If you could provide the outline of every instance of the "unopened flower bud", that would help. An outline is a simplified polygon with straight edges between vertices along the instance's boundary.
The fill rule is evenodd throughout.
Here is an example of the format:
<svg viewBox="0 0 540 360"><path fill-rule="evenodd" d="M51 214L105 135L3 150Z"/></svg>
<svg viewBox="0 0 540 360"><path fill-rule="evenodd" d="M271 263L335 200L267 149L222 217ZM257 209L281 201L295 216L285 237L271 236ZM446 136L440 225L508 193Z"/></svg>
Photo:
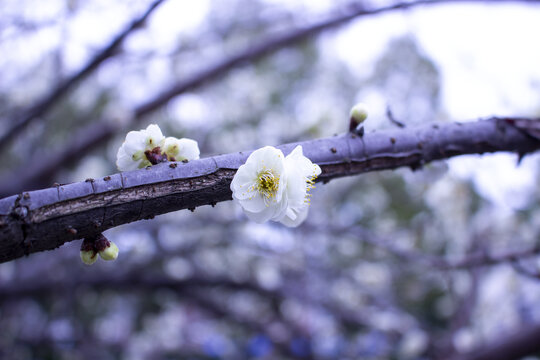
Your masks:
<svg viewBox="0 0 540 360"><path fill-rule="evenodd" d="M100 257L104 260L115 260L118 256L119 250L117 246L114 242L110 241L108 241L108 246L104 249L100 251L99 252Z"/></svg>
<svg viewBox="0 0 540 360"><path fill-rule="evenodd" d="M361 123L367 118L368 114L367 106L363 103L356 103L358 104L354 105L350 112L350 116L353 121L357 124Z"/></svg>
<svg viewBox="0 0 540 360"><path fill-rule="evenodd" d="M80 251L80 256L83 263L87 265L92 265L97 259L97 254L92 250L90 251Z"/></svg>
<svg viewBox="0 0 540 360"><path fill-rule="evenodd" d="M350 112L350 122L349 131L351 132L355 132L358 126L367 118L368 114L367 106L363 103L357 103L357 104L353 106Z"/></svg>
<svg viewBox="0 0 540 360"><path fill-rule="evenodd" d="M86 239L82 242L80 250L80 257L83 263L87 265L92 265L97 259L97 253L95 250L93 242Z"/></svg>

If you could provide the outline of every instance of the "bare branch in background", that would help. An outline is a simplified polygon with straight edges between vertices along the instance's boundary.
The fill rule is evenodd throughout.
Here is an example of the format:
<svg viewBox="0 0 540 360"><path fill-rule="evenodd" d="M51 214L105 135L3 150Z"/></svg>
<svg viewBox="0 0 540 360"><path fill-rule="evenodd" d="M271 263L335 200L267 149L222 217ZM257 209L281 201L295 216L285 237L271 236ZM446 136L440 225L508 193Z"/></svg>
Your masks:
<svg viewBox="0 0 540 360"><path fill-rule="evenodd" d="M463 269L468 269L496 265L504 263L512 264L519 272L525 273L523 266L518 263L518 261L540 255L540 243L527 249L502 252L497 254L491 254L481 250L471 252L463 257L454 259L422 253L397 247L391 242L360 227L352 227L347 229L337 229L343 233L352 233L360 236L362 241L389 253L406 262L409 262L415 266L421 265L426 266L433 270L444 271ZM539 278L538 273L533 273L529 270L528 275Z"/></svg>
<svg viewBox="0 0 540 360"><path fill-rule="evenodd" d="M4 148L16 135L32 122L39 119L53 107L69 92L77 85L100 66L106 60L116 55L118 50L126 38L133 32L141 27L150 15L164 0L156 0L150 6L140 17L135 20L127 27L113 38L109 44L95 54L85 66L76 73L63 81L34 105L21 114L13 116L15 124L0 136L0 149Z"/></svg>
<svg viewBox="0 0 540 360"><path fill-rule="evenodd" d="M536 256L540 254L540 246L537 245L528 249L508 252L497 254L489 254L481 252L472 254L458 260L442 260L439 265L435 265L436 268L442 270L465 269L470 268L494 265L505 263L511 263L517 259L523 259Z"/></svg>
<svg viewBox="0 0 540 360"><path fill-rule="evenodd" d="M121 129L121 127L117 122L111 121L98 121L99 127L94 123L85 126L74 133L68 141L69 143L51 153L42 153L34 158L29 160L24 164L0 180L0 197L4 197L21 191L25 189L33 190L37 188L49 186L53 183L54 176L62 169L69 165L74 163L86 155L89 151L103 143L103 137L108 138ZM17 182L12 180L17 178Z"/></svg>
<svg viewBox="0 0 540 360"><path fill-rule="evenodd" d="M133 129L147 115L163 106L171 99L185 92L193 90L203 85L220 78L236 67L242 66L258 60L283 48L317 35L325 31L342 25L358 17L375 15L398 10L407 9L419 6L446 3L474 2L478 0L421 0L410 2L402 2L392 5L368 10L356 1L332 12L334 15L308 26L298 29L293 29L279 36L271 37L250 45L238 53L208 66L188 78L178 82L147 102L136 107L132 112L133 116L127 124L121 125L110 119L103 119L85 128L81 133L88 134L88 137L72 137L69 141L49 155L39 154L36 158L30 159L25 164L11 172L11 178L16 178L17 182L5 180L0 182L0 196L6 196L26 190L31 190L48 186L52 181L52 177L61 169L82 158L92 150L110 140L115 134L121 130ZM521 2L540 2L540 0L479 0L484 3Z"/></svg>
<svg viewBox="0 0 540 360"><path fill-rule="evenodd" d="M18 298L28 296L35 297L47 294L62 294L72 292L79 287L89 287L95 290L110 289L114 289L118 291L151 291L164 288L173 289L177 291L190 291L197 289L220 287L230 290L247 290L255 292L267 297L280 297L279 293L274 292L261 288L254 284L246 282L236 282L225 278L213 279L201 277L194 277L183 280L172 279L165 277L145 276L142 271L132 271L126 275L118 276L105 273L101 273L90 275L87 273L83 278L68 278L67 280L31 281L18 282L9 284L2 284L0 287L0 292L2 299Z"/></svg>
<svg viewBox="0 0 540 360"><path fill-rule="evenodd" d="M521 330L513 334L509 334L498 340L484 346L469 354L452 357L451 360L515 360L540 352L540 346L540 325L536 325L522 330Z"/></svg>
<svg viewBox="0 0 540 360"><path fill-rule="evenodd" d="M219 318L225 318L245 328L262 333L268 333L267 325L263 319L254 319L238 313L227 307L227 302L222 301L216 302L208 294L208 290L218 288L222 290L239 291L251 291L271 301L275 301L279 304L284 298L280 292L267 290L251 282L235 282L226 278L212 279L201 277L195 277L184 280L171 279L166 277L146 276L140 271L132 271L126 275L120 276L111 276L105 273L60 281L44 281L18 282L10 284L4 284L0 286L0 296L3 301L7 301L24 297L40 297L49 295L68 294L80 289L90 288L94 291L111 290L119 292L150 292L158 290L167 289L174 291L183 299ZM285 354L291 354L288 346L273 339L273 343L279 352ZM290 323L288 328L292 330L298 327ZM281 316L278 311L272 321ZM204 289L206 293L199 293ZM271 335L267 336L272 339Z"/></svg>
<svg viewBox="0 0 540 360"><path fill-rule="evenodd" d="M51 280L38 279L24 280L18 279L0 284L0 299L5 301L16 300L26 297L38 298L44 296L64 296L80 289L91 289L95 291L112 290L120 292L139 291L151 292L162 289L169 289L179 292L183 296L194 291L201 290L217 289L235 292L240 291L248 291L274 303L278 307L281 302L289 298L305 303L310 302L334 315L343 325L354 328L365 327L371 325L366 318L366 314L360 310L354 311L346 309L326 299L312 299L298 288L298 284L303 282L302 274L297 272L287 272L288 283L278 288L273 290L262 287L254 280L233 280L227 277L212 277L195 275L185 279L174 279L166 275L146 275L144 268L137 268L117 275L99 271L83 272L73 276ZM174 254L169 253L150 260L146 263L155 263L154 260L165 261ZM183 250L179 255L187 256Z"/></svg>
<svg viewBox="0 0 540 360"><path fill-rule="evenodd" d="M540 281L540 273L536 267L534 268L529 267L522 263L520 258L517 257L512 259L512 266L516 272L531 279L538 281Z"/></svg>
<svg viewBox="0 0 540 360"><path fill-rule="evenodd" d="M396 119L392 111L390 106L388 105L386 108L386 115L390 122L397 126L397 127L402 128L406 127L406 125L400 121Z"/></svg>
<svg viewBox="0 0 540 360"><path fill-rule="evenodd" d="M166 163L135 171L117 174L99 179L65 185L16 195L0 200L0 262L8 261L34 252L53 249L68 241L96 235L112 227L180 209L190 209L231 199L230 183L238 167L245 162L250 152L240 152L197 160L172 166ZM512 151L522 155L540 149L540 141L515 128L510 119L492 119L466 123L429 124L421 126L370 133L361 138L350 134L280 146L286 155L297 145L302 145L306 156L322 167L322 173L317 181L327 181L336 178L368 172L407 166L414 170L431 161L448 158L459 155L500 151Z"/></svg>
<svg viewBox="0 0 540 360"><path fill-rule="evenodd" d="M196 292L190 292L184 296L193 301L195 305L199 306L213 315L219 318L225 318L245 328L247 328L258 333L263 333L271 339L274 347L281 356L289 355L295 358L297 357L291 347L281 339L276 339L271 333L268 328L271 325L260 319L255 320L244 315L238 313L228 308L223 301L216 301L212 299L206 294L200 294ZM293 331L292 338L303 335L296 329L293 328L296 326L292 326L288 328ZM309 350L309 354L305 354L301 359L315 359L310 348ZM281 314L277 314L278 318L282 318ZM285 319L280 319L282 322L286 322Z"/></svg>

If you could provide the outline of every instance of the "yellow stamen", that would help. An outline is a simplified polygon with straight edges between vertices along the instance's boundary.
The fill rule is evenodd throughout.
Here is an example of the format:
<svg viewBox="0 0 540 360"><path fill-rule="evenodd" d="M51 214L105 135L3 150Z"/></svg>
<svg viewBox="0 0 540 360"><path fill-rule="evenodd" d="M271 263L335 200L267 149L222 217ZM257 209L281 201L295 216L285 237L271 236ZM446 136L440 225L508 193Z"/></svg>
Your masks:
<svg viewBox="0 0 540 360"><path fill-rule="evenodd" d="M314 181L317 177L317 176L314 171L312 176L306 178L306 182L307 186L306 190L305 203L307 203L309 206L311 199L309 198L313 195L308 192L314 188L315 188L315 181Z"/></svg>
<svg viewBox="0 0 540 360"><path fill-rule="evenodd" d="M266 169L258 173L256 188L259 193L267 200L268 200L274 197L279 187L279 181L280 177L275 175L273 171L268 169Z"/></svg>

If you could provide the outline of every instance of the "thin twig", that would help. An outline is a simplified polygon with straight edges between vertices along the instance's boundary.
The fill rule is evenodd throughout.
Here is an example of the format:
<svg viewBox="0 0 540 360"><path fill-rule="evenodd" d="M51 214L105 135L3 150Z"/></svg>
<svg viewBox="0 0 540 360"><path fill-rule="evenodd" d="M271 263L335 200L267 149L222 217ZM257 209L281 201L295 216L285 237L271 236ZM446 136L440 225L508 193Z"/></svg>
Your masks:
<svg viewBox="0 0 540 360"><path fill-rule="evenodd" d="M392 123L400 128L402 128L406 127L406 125L395 118L393 113L389 105L386 108L386 115L387 117Z"/></svg>

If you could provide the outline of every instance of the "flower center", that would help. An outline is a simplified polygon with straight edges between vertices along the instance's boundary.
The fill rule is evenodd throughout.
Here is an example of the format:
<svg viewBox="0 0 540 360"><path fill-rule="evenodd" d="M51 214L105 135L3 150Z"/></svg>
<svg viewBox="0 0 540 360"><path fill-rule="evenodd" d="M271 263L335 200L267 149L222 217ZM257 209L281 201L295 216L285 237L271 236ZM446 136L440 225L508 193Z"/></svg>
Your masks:
<svg viewBox="0 0 540 360"><path fill-rule="evenodd" d="M153 165L155 165L162 162L167 162L168 158L166 154L161 154L161 149L158 145L158 147L156 147L151 150L146 150L144 153L146 157L147 160Z"/></svg>
<svg viewBox="0 0 540 360"><path fill-rule="evenodd" d="M273 172L269 169L265 169L258 174L256 187L259 193L263 195L267 199L273 198L278 189L279 185L279 176L275 176Z"/></svg>

